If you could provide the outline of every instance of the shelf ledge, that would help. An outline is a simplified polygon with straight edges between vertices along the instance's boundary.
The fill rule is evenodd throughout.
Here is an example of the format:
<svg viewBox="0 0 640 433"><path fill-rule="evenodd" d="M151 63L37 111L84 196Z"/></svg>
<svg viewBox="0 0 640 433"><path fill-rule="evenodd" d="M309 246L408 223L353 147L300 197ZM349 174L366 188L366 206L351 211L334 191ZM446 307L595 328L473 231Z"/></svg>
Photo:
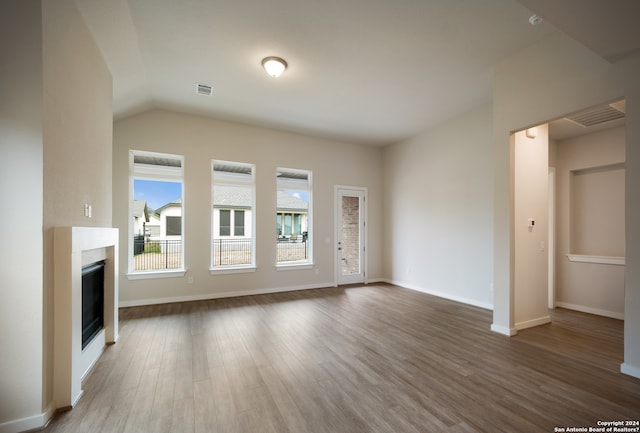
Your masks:
<svg viewBox="0 0 640 433"><path fill-rule="evenodd" d="M605 256L584 255L572 254L566 254L567 258L572 262L588 263L603 264L616 265L625 266L625 257Z"/></svg>

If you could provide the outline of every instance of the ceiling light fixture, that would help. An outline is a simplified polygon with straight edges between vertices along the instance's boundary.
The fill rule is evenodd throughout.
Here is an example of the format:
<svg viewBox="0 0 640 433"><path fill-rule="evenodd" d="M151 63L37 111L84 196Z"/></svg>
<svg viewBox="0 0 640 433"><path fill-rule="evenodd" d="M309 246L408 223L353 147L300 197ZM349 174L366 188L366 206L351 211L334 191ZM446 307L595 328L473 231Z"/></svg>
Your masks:
<svg viewBox="0 0 640 433"><path fill-rule="evenodd" d="M272 77L275 78L279 77L286 69L288 65L284 59L275 56L271 56L263 59L262 61L262 65L267 73Z"/></svg>
<svg viewBox="0 0 640 433"><path fill-rule="evenodd" d="M536 26L542 23L543 21L543 19L539 16L535 14L529 18L529 23L534 26Z"/></svg>

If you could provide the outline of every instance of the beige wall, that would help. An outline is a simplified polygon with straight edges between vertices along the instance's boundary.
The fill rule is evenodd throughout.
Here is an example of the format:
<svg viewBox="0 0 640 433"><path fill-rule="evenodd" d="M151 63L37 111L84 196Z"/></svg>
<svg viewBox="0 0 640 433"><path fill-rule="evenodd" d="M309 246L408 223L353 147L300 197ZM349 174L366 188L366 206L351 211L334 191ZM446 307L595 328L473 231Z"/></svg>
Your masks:
<svg viewBox="0 0 640 433"><path fill-rule="evenodd" d="M557 158L556 162L557 220L556 237L556 301L558 306L621 318L624 314L624 267L619 265L570 262L567 257L567 253L624 257L625 229L624 213L625 171L623 166L625 159L625 127L611 129L556 142Z"/></svg>
<svg viewBox="0 0 640 433"><path fill-rule="evenodd" d="M42 171L42 18L40 1L26 0L9 0L0 3L0 108L0 160L3 164L0 173L0 202L2 218L0 260L0 431L25 430L42 422L43 403L42 292L42 200L43 194Z"/></svg>
<svg viewBox="0 0 640 433"><path fill-rule="evenodd" d="M484 105L413 138L384 149L385 276L391 281L403 286L491 309L492 299L491 287L492 277L492 156L491 105Z"/></svg>
<svg viewBox="0 0 640 433"><path fill-rule="evenodd" d="M626 222L640 220L640 203L633 194L631 185L640 185L640 80L640 57L636 56L613 64L607 62L567 37L557 34L512 56L496 66L494 80L494 177L494 317L492 329L504 333L514 333L514 293L513 202L513 158L509 142L511 132L593 106L625 97L627 117L626 164ZM627 224L625 237L626 249L625 286L625 360L622 370L640 377L640 341L634 337L640 334L640 315L637 310L640 303L640 226Z"/></svg>
<svg viewBox="0 0 640 433"><path fill-rule="evenodd" d="M0 431L21 431L42 426L53 413L52 392L53 264L51 227L58 225L111 226L111 78L104 62L72 0L60 0L55 2L13 1L3 3L1 28L4 33L0 43L3 63L1 132L3 161L9 161L2 171L3 204L13 203L11 212L3 210L3 233L1 301L0 306L1 334L0 380L2 384L0 399ZM84 219L83 203L93 204L93 220ZM21 332L15 333L17 323Z"/></svg>
<svg viewBox="0 0 640 433"><path fill-rule="evenodd" d="M548 253L546 245L548 238L548 148L548 125L544 124L537 127L538 132L536 137L532 138L527 137L525 131L519 131L512 136L514 157L514 239L515 243L514 282L515 291L514 304L515 328L521 329L546 323L550 320L547 307L548 293ZM533 226L529 228L529 218L534 220Z"/></svg>
<svg viewBox="0 0 640 433"><path fill-rule="evenodd" d="M130 149L162 152L184 155L185 178L184 185L185 260L187 272L185 277L130 281L123 271L120 278L120 303L124 305L203 298L281 289L329 286L334 284L334 184L368 187L368 279L373 280L382 278L382 179L381 150L377 148L331 141L300 135L159 110L155 110L116 122L114 126L114 223L120 230L121 260L120 269L127 271L128 195L128 153ZM257 272L226 275L210 275L211 197L211 159L256 164L256 258ZM314 268L291 271L275 270L276 167L307 169L313 171L313 230Z"/></svg>
<svg viewBox="0 0 640 433"><path fill-rule="evenodd" d="M44 296L45 402L52 401L53 367L53 227L60 226L112 227L112 186L111 171L112 149L112 86L110 73L73 0L60 0L55 2L43 2L43 16L44 114L43 118L44 142ZM84 217L84 203L92 205L92 218Z"/></svg>

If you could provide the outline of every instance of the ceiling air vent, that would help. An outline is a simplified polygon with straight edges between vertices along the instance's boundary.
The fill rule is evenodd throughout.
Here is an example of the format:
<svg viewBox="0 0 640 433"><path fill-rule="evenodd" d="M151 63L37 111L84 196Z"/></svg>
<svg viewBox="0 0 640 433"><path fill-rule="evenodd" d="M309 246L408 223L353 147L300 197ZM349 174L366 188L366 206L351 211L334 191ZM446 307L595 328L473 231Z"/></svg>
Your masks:
<svg viewBox="0 0 640 433"><path fill-rule="evenodd" d="M623 118L625 117L625 112L621 110L612 104L610 104L572 115L567 117L567 119L581 126L586 127L597 125L607 122Z"/></svg>
<svg viewBox="0 0 640 433"><path fill-rule="evenodd" d="M208 96L212 96L212 86L205 84L200 83L196 83L196 93L202 95Z"/></svg>

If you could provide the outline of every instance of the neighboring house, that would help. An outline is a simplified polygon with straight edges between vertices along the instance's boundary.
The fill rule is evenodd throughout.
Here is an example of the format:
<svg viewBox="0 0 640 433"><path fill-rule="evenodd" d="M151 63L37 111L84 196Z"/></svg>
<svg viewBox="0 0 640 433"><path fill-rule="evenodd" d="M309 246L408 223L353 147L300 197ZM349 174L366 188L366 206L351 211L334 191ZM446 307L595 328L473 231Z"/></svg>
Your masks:
<svg viewBox="0 0 640 433"><path fill-rule="evenodd" d="M147 237L158 238L161 232L160 225L160 215L149 208L145 200L134 200L133 205L133 216L134 222L133 229L133 236L140 236L144 235Z"/></svg>
<svg viewBox="0 0 640 433"><path fill-rule="evenodd" d="M147 204L145 200L133 200L133 217L134 221L133 226L133 232L134 236L140 236L145 234L145 229L146 225L149 221L149 210Z"/></svg>
<svg viewBox="0 0 640 433"><path fill-rule="evenodd" d="M252 227L252 213L253 191L251 188L245 188L233 187L222 185L215 185L213 196L213 239L232 238L251 238L253 230Z"/></svg>
<svg viewBox="0 0 640 433"><path fill-rule="evenodd" d="M145 226L145 232L146 236L151 238L155 238L159 237L161 232L160 225L160 215L150 210L149 219Z"/></svg>
<svg viewBox="0 0 640 433"><path fill-rule="evenodd" d="M308 202L301 199L282 190L277 190L277 231L278 239L302 239L304 234L308 231Z"/></svg>
<svg viewBox="0 0 640 433"><path fill-rule="evenodd" d="M155 217L159 222L159 232L158 236L162 239L180 239L182 235L182 199L177 200L166 204L155 211Z"/></svg>
<svg viewBox="0 0 640 433"><path fill-rule="evenodd" d="M213 239L232 238L251 238L253 230L252 225L252 190L243 188L231 187L216 185L213 196ZM308 231L308 203L303 200L279 189L277 193L277 233L279 238L298 238Z"/></svg>

